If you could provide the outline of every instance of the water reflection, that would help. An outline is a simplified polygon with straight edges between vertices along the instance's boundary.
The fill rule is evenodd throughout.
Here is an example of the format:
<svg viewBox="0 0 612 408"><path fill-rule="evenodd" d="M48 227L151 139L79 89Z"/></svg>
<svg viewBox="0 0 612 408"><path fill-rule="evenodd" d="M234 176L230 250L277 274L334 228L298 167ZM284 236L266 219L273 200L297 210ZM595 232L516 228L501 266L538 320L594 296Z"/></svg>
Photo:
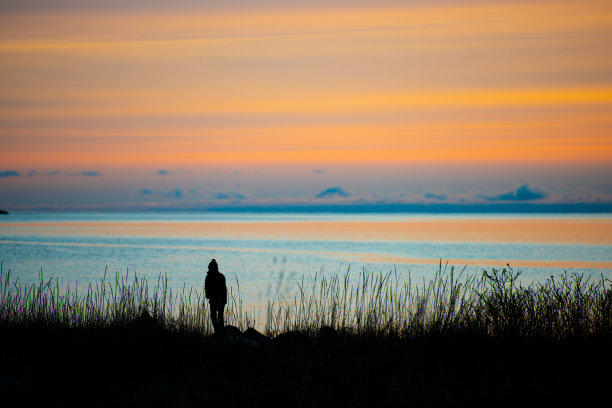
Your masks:
<svg viewBox="0 0 612 408"><path fill-rule="evenodd" d="M230 286L237 288L238 279L244 304L262 309L269 298L290 297L297 289L295 281L305 274L329 275L350 269L357 272L363 268L377 272L395 270L401 278L430 279L442 259L460 268L467 265L469 274L490 267L503 268L507 264L522 270L524 280L540 280L564 270L612 278L612 217L459 216L335 216L323 215L301 216L216 215L212 218L186 215L97 214L89 218L85 215L47 214L43 216L22 214L0 223L0 256L5 272L8 268L23 282L36 282L41 266L47 277L56 276L63 282L69 280L83 285L101 278L107 266L110 273L132 271L155 281L160 273L166 274L171 288L202 287L208 262L215 257Z"/></svg>

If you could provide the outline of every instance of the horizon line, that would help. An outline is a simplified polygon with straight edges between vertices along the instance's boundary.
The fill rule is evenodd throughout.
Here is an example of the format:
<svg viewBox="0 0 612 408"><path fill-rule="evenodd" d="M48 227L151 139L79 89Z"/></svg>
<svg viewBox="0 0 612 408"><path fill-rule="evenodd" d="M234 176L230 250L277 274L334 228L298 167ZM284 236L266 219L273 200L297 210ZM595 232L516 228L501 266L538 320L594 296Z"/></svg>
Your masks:
<svg viewBox="0 0 612 408"><path fill-rule="evenodd" d="M268 213L365 213L369 214L384 213L410 213L449 214L453 213L466 214L474 213L505 214L519 213L524 214L546 213L579 214L612 213L612 203L487 203L476 204L442 203L428 204L420 203L356 204L338 204L278 204L216 205L172 206L149 207L138 204L83 206L58 205L54 206L40 206L8 207L4 209L10 213L37 212L179 212L188 212Z"/></svg>

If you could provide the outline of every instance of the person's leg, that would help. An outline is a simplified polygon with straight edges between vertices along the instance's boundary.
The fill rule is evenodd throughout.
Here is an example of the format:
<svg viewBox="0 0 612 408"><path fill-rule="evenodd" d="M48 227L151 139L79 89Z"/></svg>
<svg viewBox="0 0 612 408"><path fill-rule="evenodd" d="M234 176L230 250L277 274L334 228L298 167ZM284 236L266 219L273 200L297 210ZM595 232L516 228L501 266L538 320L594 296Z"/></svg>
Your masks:
<svg viewBox="0 0 612 408"><path fill-rule="evenodd" d="M210 303L210 314L213 327L215 334L218 330L218 323L217 310L216 305L215 305L212 303Z"/></svg>
<svg viewBox="0 0 612 408"><path fill-rule="evenodd" d="M217 321L220 328L221 329L225 328L224 327L224 309L225 305L220 305L219 309L218 310L218 319Z"/></svg>

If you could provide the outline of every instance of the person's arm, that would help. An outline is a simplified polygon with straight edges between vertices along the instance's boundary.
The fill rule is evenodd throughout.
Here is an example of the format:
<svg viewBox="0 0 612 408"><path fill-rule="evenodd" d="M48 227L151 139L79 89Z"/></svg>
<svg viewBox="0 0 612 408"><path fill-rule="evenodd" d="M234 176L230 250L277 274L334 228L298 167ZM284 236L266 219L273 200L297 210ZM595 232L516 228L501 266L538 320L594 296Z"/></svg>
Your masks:
<svg viewBox="0 0 612 408"><path fill-rule="evenodd" d="M208 299L210 299L211 289L210 291L209 280L209 276L207 275L205 279L205 297Z"/></svg>
<svg viewBox="0 0 612 408"><path fill-rule="evenodd" d="M222 276L222 295L224 304L227 304L227 291L226 280L224 276Z"/></svg>

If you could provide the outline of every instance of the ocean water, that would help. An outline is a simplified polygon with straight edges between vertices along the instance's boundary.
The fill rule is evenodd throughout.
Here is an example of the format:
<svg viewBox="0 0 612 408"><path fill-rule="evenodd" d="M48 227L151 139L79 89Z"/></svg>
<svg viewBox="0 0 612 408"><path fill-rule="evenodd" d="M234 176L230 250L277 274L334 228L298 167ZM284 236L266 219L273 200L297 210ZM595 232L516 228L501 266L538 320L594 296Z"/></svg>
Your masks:
<svg viewBox="0 0 612 408"><path fill-rule="evenodd" d="M291 297L297 290L297 281L304 277L348 272L357 274L364 269L371 272L395 272L400 279L427 280L435 275L441 262L447 272L452 267L470 274L480 273L485 269L510 267L521 271L521 280L528 282L545 280L564 271L579 273L598 278L612 279L612 214L594 215L530 215L330 214L163 213L18 213L0 217L0 260L5 273L10 269L12 278L24 283L37 282L41 268L46 278L58 277L61 284L76 283L83 288L107 275L134 273L154 284L160 274L166 274L170 288L202 288L209 260L215 258L235 294L240 284L240 296L245 306L259 308L279 296Z"/></svg>

